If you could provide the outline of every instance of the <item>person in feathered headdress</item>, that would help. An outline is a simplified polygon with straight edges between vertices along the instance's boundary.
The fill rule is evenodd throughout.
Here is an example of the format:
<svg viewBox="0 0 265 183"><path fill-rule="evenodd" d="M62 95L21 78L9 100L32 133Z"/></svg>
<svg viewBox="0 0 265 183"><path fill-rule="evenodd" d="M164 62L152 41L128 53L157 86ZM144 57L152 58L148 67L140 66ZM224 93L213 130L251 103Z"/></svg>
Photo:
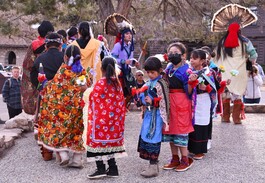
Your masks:
<svg viewBox="0 0 265 183"><path fill-rule="evenodd" d="M226 72L223 72L222 76L224 80L231 79L231 83L227 87L231 94L231 98L234 104L232 116L233 120L235 124L241 124L241 119L244 119L244 106L241 99L245 91L247 82L247 62L249 62L251 67L253 61L254 63L257 58L257 54L250 40L242 35L240 29L258 20L257 19L256 15L249 9L236 4L229 4L218 11L214 16L212 22L212 32L219 32L225 30L224 27L227 30L225 35L219 42L217 46L216 52L217 54L215 62L219 66L223 66ZM223 103L224 111L222 121L225 122L230 122L230 98L226 97ZM235 12L239 12L235 16ZM228 109L224 109L226 105Z"/></svg>
<svg viewBox="0 0 265 183"><path fill-rule="evenodd" d="M131 88L135 86L136 86L135 78L134 77L131 71L131 66L136 66L138 68L139 64L135 58L134 60L134 43L133 36L135 33L134 27L132 25L124 16L117 14L113 14L106 19L105 24L105 30L106 34L108 34L116 36L116 39L115 44L112 50L111 49L111 54L117 61L121 69L121 73L119 77L121 83L123 88L124 95L126 98L126 105L128 105L130 100L132 99L131 94ZM111 29L111 24L112 22L117 31L118 30L117 32L109 30L107 29Z"/></svg>

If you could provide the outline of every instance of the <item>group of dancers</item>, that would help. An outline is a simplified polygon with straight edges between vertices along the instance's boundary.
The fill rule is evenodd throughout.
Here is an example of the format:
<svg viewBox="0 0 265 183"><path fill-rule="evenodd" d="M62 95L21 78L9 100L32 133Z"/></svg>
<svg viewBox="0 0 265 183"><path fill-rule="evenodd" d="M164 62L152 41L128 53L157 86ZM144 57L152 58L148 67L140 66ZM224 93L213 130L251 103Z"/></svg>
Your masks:
<svg viewBox="0 0 265 183"><path fill-rule="evenodd" d="M232 118L235 124L240 124L243 116L243 105L241 98L243 93L244 81L247 71L244 67L246 58L251 61L255 61L257 57L254 47L249 40L241 35L239 26L236 22L230 25L226 35L220 41L216 49L216 57L212 57L214 52L208 47L203 47L188 53L185 45L179 42L174 42L168 46L167 52L162 59L156 55L150 56L144 61L143 68L149 80L132 92L135 82L130 65L140 66L139 62L135 62L133 53L134 49L133 39L134 31L129 22L120 26L115 45L111 51L107 48L102 35L99 40L94 38L91 33L91 25L87 22L80 22L78 29L79 37L69 42L62 53L62 38L54 29L49 21L44 21L38 29L40 36L37 40L33 41L23 63L24 71L22 81L24 85L32 82L39 91L35 92L33 84L30 90L24 91L24 100L23 105L27 108L27 103L33 102L38 109L30 112L36 114L36 131L38 143L41 147L44 160L51 160L54 151L59 165L79 168L83 167L83 154L86 153L88 163L95 160L97 169L87 178L115 177L119 176L116 158L127 156L124 144L124 135L127 103L133 99L136 104L144 107L143 119L137 149L141 158L149 161L149 166L139 174L147 178L157 176L159 171L158 161L162 142L169 143L172 157L170 162L162 166L164 170L186 171L191 167L195 160L202 160L210 147L212 131L212 120L218 113L222 115L222 93L227 89L232 95L234 106ZM33 53L37 59L31 61ZM167 65L164 69L163 66L166 61ZM29 97L29 92L35 93ZM45 45L41 52L39 49ZM190 59L186 61L189 53ZM38 99L34 103L34 97ZM142 71L137 72L143 75ZM230 121L229 116L226 122ZM108 165L107 169L104 160Z"/></svg>

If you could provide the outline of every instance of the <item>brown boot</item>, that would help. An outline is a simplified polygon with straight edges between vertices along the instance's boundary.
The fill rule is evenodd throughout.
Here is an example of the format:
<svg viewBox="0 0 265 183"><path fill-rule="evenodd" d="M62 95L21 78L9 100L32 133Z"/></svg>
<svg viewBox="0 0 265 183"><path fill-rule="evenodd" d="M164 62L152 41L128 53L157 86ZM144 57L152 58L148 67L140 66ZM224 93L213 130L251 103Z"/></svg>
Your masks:
<svg viewBox="0 0 265 183"><path fill-rule="evenodd" d="M224 99L223 102L223 111L222 118L222 122L225 122L230 123L230 112L231 114L230 109L230 99Z"/></svg>
<svg viewBox="0 0 265 183"><path fill-rule="evenodd" d="M241 124L241 122L242 124L241 119L244 119L244 105L241 100L242 99L237 99L232 103L234 103L233 108L232 117L235 125L236 124Z"/></svg>
<svg viewBox="0 0 265 183"><path fill-rule="evenodd" d="M45 162L46 161L52 160L53 156L53 152L47 149L42 146L41 147L41 153Z"/></svg>

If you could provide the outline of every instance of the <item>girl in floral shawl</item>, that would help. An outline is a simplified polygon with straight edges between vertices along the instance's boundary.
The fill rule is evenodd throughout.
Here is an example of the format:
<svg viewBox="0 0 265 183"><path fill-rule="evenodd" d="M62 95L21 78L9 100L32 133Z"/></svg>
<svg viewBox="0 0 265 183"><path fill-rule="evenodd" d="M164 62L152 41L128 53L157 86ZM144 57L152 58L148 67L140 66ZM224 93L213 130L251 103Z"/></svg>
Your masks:
<svg viewBox="0 0 265 183"><path fill-rule="evenodd" d="M41 92L42 99L40 106L40 111L38 123L39 124L38 133L38 142L46 148L56 152L59 158L60 165L67 165L74 167L82 167L82 154L85 150L82 138L83 131L82 104L82 94L90 83L87 77L86 71L83 68L80 63L80 49L76 46L72 45L67 48L65 52L65 63L61 66L52 80L48 81ZM71 163L69 165L69 158L68 153L73 151L73 158Z"/></svg>

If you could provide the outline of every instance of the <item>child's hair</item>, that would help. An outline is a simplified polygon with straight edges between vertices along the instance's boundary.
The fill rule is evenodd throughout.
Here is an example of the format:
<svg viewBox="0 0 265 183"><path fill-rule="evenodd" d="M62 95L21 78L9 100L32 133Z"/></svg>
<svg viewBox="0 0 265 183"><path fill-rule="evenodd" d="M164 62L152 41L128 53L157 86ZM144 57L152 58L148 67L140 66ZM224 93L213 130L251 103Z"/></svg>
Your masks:
<svg viewBox="0 0 265 183"><path fill-rule="evenodd" d="M69 58L67 64L69 66L71 66L71 70L75 73L79 73L82 72L83 68L81 64L80 58L81 59L80 53L80 49L76 46L75 45L71 45L66 48L65 55Z"/></svg>
<svg viewBox="0 0 265 183"><path fill-rule="evenodd" d="M62 30L58 30L57 33L60 34L65 40L67 38L67 34L65 30L61 29Z"/></svg>
<svg viewBox="0 0 265 183"><path fill-rule="evenodd" d="M74 62L78 60L80 60L81 56L80 57L81 53L80 50L77 46L73 45L69 45L66 49L65 52L65 54L69 59L72 55L74 58Z"/></svg>
<svg viewBox="0 0 265 183"><path fill-rule="evenodd" d="M68 32L67 30L68 37L72 37L78 34L78 29L76 27L72 26L73 27L69 28Z"/></svg>
<svg viewBox="0 0 265 183"><path fill-rule="evenodd" d="M162 68L162 66L161 62L158 58L154 56L149 56L151 57L148 57L144 64L144 69L147 71L156 71L160 73Z"/></svg>
<svg viewBox="0 0 265 183"><path fill-rule="evenodd" d="M212 57L215 57L216 53L215 55L215 52L212 51L210 47L206 46L202 46L204 47L199 48L203 50Z"/></svg>
<svg viewBox="0 0 265 183"><path fill-rule="evenodd" d="M103 58L102 62L102 66L101 66L103 71L105 72L105 76L107 80L107 83L112 85L116 87L117 89L117 86L120 86L120 84L117 78L115 70L115 65L116 61L113 57L107 56Z"/></svg>
<svg viewBox="0 0 265 183"><path fill-rule="evenodd" d="M196 49L192 51L191 54L191 58L196 59L198 58L203 59L205 60L206 58L206 52L204 50L200 49Z"/></svg>
<svg viewBox="0 0 265 183"><path fill-rule="evenodd" d="M252 65L252 72L256 74L258 74L258 67L256 65Z"/></svg>
<svg viewBox="0 0 265 183"><path fill-rule="evenodd" d="M184 44L180 42L175 42L173 43L172 43L168 46L167 50L167 54L168 53L171 47L176 47L181 51L181 55L185 54L187 51L187 50Z"/></svg>

